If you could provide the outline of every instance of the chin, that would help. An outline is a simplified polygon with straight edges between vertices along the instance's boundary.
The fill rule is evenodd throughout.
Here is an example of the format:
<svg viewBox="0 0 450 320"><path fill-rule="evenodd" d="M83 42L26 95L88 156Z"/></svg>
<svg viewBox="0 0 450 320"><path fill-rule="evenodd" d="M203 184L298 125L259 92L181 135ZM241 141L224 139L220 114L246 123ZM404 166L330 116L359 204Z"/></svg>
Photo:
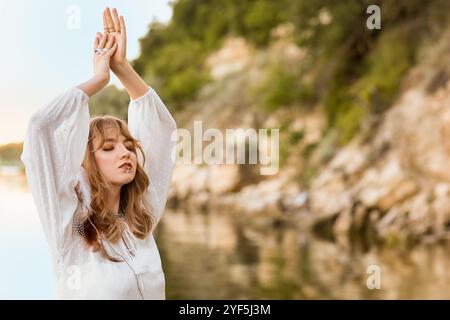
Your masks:
<svg viewBox="0 0 450 320"><path fill-rule="evenodd" d="M121 181L117 184L123 185L121 186L128 184L134 180L132 179L125 179Z"/></svg>
<svg viewBox="0 0 450 320"><path fill-rule="evenodd" d="M113 184L121 186L128 184L134 180L134 177L134 176L127 179L123 179L114 181Z"/></svg>
<svg viewBox="0 0 450 320"><path fill-rule="evenodd" d="M134 175L128 179L124 179L123 184L127 184L133 181L135 177Z"/></svg>

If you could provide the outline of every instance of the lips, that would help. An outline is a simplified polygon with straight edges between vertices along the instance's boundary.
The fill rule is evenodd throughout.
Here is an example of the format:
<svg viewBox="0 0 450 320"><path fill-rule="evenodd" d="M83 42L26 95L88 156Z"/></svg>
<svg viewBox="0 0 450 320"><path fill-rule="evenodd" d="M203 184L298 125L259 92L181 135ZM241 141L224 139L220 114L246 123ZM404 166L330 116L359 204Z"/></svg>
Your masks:
<svg viewBox="0 0 450 320"><path fill-rule="evenodd" d="M127 162L123 164L118 168L126 168L130 170L132 169L132 165L131 162Z"/></svg>

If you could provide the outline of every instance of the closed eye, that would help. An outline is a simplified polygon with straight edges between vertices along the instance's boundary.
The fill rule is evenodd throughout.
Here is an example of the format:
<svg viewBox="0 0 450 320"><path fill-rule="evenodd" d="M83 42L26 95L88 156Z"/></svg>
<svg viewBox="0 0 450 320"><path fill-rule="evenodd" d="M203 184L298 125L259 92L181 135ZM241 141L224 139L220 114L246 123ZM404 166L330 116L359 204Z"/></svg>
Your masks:
<svg viewBox="0 0 450 320"><path fill-rule="evenodd" d="M110 151L114 149L115 148L110 148L106 149L103 149L103 151ZM134 151L134 148L132 147L128 147L126 148L130 151Z"/></svg>

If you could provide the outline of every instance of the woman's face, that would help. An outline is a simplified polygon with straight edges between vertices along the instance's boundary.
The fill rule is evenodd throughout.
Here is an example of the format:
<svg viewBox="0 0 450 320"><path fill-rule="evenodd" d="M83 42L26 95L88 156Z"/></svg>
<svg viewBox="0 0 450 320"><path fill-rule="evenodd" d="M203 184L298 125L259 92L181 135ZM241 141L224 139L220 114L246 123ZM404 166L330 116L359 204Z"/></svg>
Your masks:
<svg viewBox="0 0 450 320"><path fill-rule="evenodd" d="M99 146L100 141L95 139L94 144L97 150L94 153L95 160L99 169L113 185L120 186L130 183L134 178L136 173L137 161L136 155L133 151L133 143L129 141L121 134L114 129L108 129L106 133L105 141L103 145ZM122 165L127 162L131 163L131 168Z"/></svg>

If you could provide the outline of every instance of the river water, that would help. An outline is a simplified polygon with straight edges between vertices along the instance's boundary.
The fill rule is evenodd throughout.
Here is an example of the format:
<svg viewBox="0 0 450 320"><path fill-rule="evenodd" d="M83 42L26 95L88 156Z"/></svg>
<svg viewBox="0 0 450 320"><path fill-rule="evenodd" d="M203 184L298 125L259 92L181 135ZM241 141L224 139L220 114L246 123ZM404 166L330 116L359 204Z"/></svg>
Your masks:
<svg viewBox="0 0 450 320"><path fill-rule="evenodd" d="M156 238L160 251L166 278L166 294L168 299L450 299L450 247L446 245L422 245L407 249L393 248L367 248L359 242L342 241L338 243L318 238L292 227L282 227L259 231L236 221L227 213L174 211L167 210L157 229ZM0 299L53 299L50 257L25 177L21 175L0 176Z"/></svg>

